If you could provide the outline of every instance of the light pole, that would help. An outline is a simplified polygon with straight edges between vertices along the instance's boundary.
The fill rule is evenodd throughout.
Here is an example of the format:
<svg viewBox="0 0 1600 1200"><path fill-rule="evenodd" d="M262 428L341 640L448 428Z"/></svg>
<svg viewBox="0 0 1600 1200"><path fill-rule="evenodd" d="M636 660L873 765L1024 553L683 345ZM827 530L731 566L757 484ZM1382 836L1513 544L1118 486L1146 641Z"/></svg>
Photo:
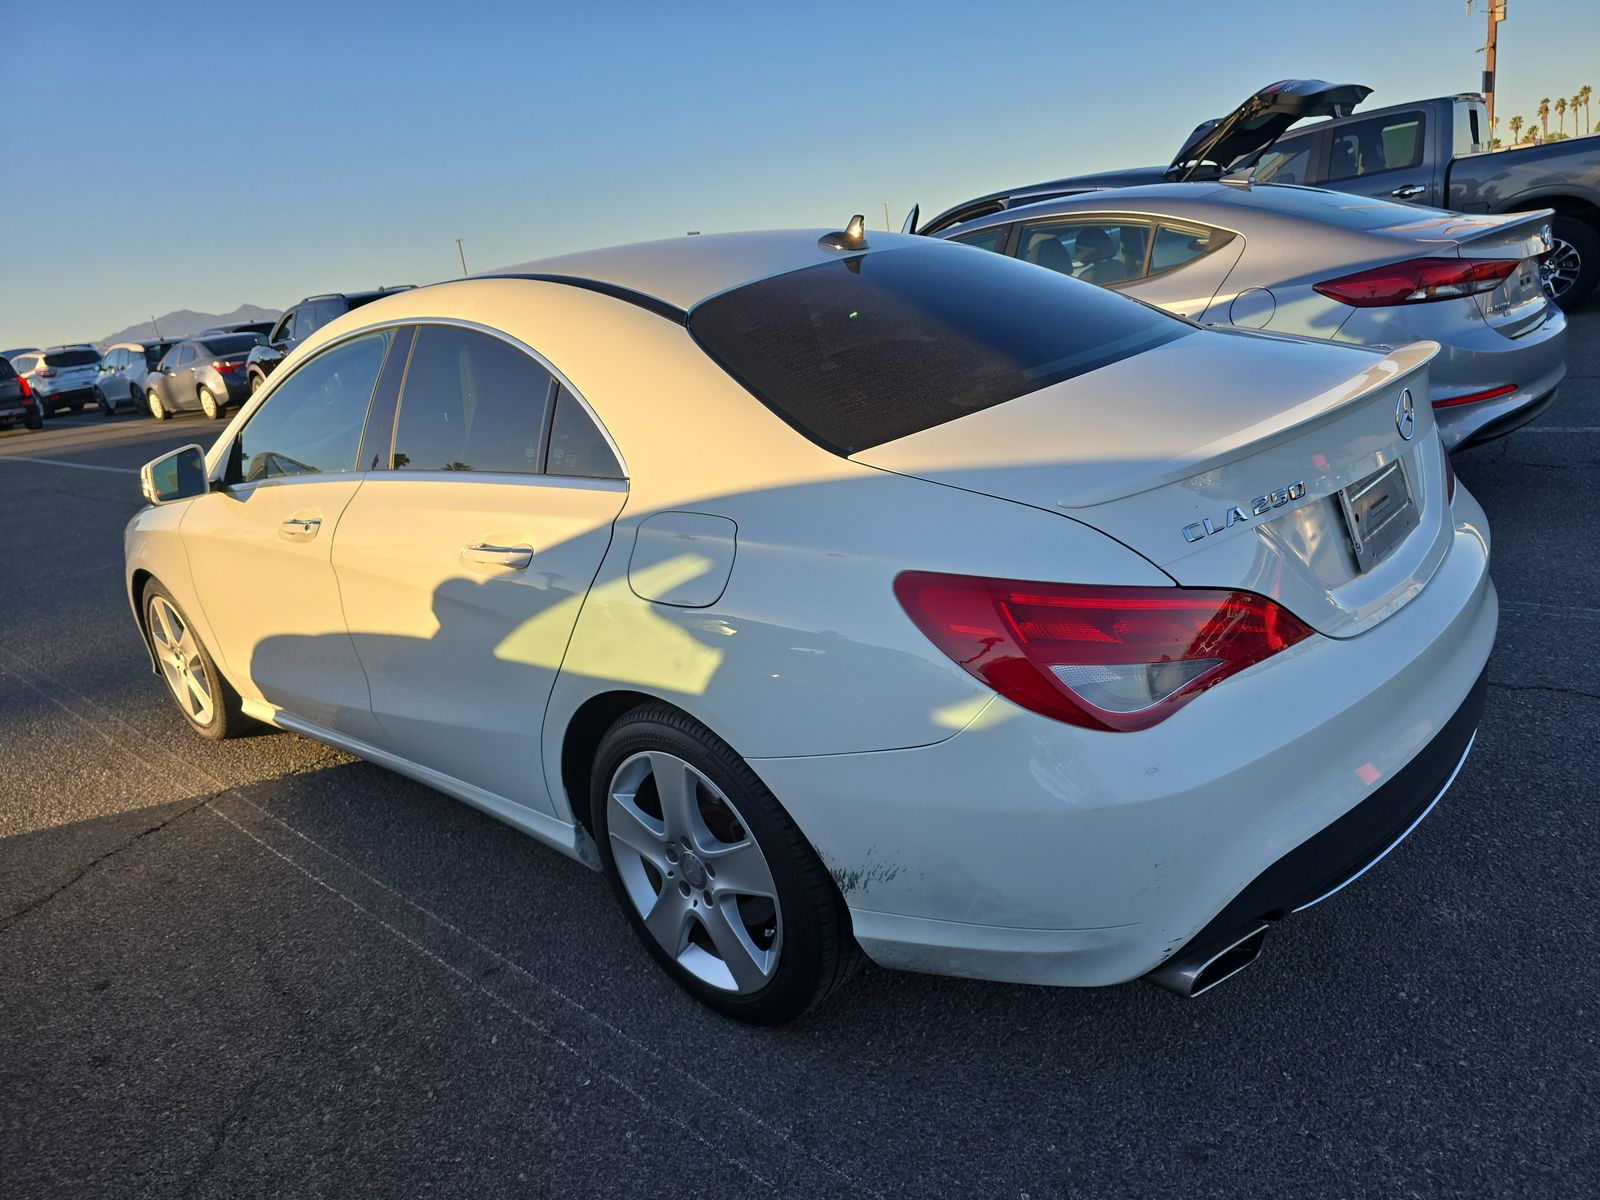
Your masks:
<svg viewBox="0 0 1600 1200"><path fill-rule="evenodd" d="M1495 123L1495 106L1497 34L1497 27L1506 17L1507 0L1487 0L1487 40L1484 47L1485 59L1482 88L1485 99L1488 126L1487 139L1492 145Z"/></svg>

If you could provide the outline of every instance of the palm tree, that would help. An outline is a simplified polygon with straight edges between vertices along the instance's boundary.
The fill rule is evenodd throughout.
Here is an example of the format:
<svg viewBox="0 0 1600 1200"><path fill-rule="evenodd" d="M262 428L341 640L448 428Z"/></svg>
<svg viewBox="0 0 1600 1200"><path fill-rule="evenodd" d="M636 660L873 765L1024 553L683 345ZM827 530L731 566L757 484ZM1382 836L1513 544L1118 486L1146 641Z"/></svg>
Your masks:
<svg viewBox="0 0 1600 1200"><path fill-rule="evenodd" d="M1584 109L1586 131L1592 133L1594 128L1590 119L1589 105L1592 89L1590 85L1585 84L1579 89L1578 97Z"/></svg>
<svg viewBox="0 0 1600 1200"><path fill-rule="evenodd" d="M1566 98L1562 97L1556 99L1554 107L1558 122L1558 132L1564 135L1564 118L1567 107L1567 102Z"/></svg>
<svg viewBox="0 0 1600 1200"><path fill-rule="evenodd" d="M1542 98L1539 104L1538 114L1544 136L1548 136L1548 120L1550 112L1550 103L1549 98Z"/></svg>
<svg viewBox="0 0 1600 1200"><path fill-rule="evenodd" d="M1582 102L1578 95L1569 98L1568 105L1569 109L1574 121L1574 137L1581 135L1578 125L1579 118L1578 113L1579 107Z"/></svg>
<svg viewBox="0 0 1600 1200"><path fill-rule="evenodd" d="M1513 145L1520 143L1520 132L1526 122L1523 117L1519 115L1515 115L1510 118L1508 123L1513 139Z"/></svg>

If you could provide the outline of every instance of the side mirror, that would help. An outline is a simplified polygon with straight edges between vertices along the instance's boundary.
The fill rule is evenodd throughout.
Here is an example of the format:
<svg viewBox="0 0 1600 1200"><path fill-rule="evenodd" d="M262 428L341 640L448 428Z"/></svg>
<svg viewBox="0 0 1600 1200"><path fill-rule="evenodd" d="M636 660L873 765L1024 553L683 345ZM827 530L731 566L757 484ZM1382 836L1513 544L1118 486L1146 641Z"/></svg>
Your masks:
<svg viewBox="0 0 1600 1200"><path fill-rule="evenodd" d="M257 346L271 346L269 338L264 334L256 334L252 343Z"/></svg>
<svg viewBox="0 0 1600 1200"><path fill-rule="evenodd" d="M153 505L166 504L204 494L209 490L204 453L200 445L192 444L180 448L152 461L141 468L140 475L141 489L146 500Z"/></svg>

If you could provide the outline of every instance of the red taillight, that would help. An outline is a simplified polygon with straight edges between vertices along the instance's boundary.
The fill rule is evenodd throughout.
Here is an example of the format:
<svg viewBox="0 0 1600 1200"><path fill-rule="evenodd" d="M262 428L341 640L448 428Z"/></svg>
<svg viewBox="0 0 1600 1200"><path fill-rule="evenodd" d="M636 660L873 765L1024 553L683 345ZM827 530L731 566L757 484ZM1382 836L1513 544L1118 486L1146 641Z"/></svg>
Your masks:
<svg viewBox="0 0 1600 1200"><path fill-rule="evenodd" d="M1443 457L1444 469L1447 492L1447 503L1452 503L1456 489L1456 477L1449 454L1445 453Z"/></svg>
<svg viewBox="0 0 1600 1200"><path fill-rule="evenodd" d="M215 361L210 364L217 372L224 375L233 373L237 369L240 364L236 362L222 361Z"/></svg>
<svg viewBox="0 0 1600 1200"><path fill-rule="evenodd" d="M39 378L54 378L57 373L54 369L46 367L40 367L33 374Z"/></svg>
<svg viewBox="0 0 1600 1200"><path fill-rule="evenodd" d="M30 386L26 377L19 376L18 380L21 390L21 397L24 399L31 399L32 393Z"/></svg>
<svg viewBox="0 0 1600 1200"><path fill-rule="evenodd" d="M897 598L917 626L951 659L1013 703L1052 718L1091 729L1133 732L1163 721L1204 690L1311 635L1312 629L1270 599L1240 591L1051 584L907 571L894 581Z"/></svg>
<svg viewBox="0 0 1600 1200"><path fill-rule="evenodd" d="M1520 265L1518 260L1484 260L1432 257L1424 257L1388 264L1312 285L1317 292L1342 303L1356 307L1377 307L1445 300L1493 290Z"/></svg>
<svg viewBox="0 0 1600 1200"><path fill-rule="evenodd" d="M1473 403L1505 395L1517 391L1518 384L1509 384L1483 391L1460 396L1432 401L1432 407L1438 409Z"/></svg>

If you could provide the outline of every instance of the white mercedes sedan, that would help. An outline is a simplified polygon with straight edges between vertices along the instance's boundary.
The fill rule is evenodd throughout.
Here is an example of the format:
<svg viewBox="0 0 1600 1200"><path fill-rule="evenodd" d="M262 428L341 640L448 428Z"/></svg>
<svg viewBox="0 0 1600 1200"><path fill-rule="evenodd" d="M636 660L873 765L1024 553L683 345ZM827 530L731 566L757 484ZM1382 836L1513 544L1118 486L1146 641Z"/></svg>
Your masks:
<svg viewBox="0 0 1600 1200"><path fill-rule="evenodd" d="M207 451L186 446L144 468L148 500L126 531L127 591L153 666L196 732L223 739L253 720L316 738L461 798L608 875L625 914L668 975L718 1012L757 1024L790 1020L834 990L861 952L883 966L1033 984L1109 985L1145 976L1188 995L1251 962L1273 923L1338 891L1411 832L1456 776L1475 736L1497 615L1484 513L1454 481L1428 403L1430 343L1382 352L1251 331L1204 329L1114 293L1002 255L923 238L864 233L849 229L696 237L581 254L396 294L334 321L296 348Z"/></svg>

